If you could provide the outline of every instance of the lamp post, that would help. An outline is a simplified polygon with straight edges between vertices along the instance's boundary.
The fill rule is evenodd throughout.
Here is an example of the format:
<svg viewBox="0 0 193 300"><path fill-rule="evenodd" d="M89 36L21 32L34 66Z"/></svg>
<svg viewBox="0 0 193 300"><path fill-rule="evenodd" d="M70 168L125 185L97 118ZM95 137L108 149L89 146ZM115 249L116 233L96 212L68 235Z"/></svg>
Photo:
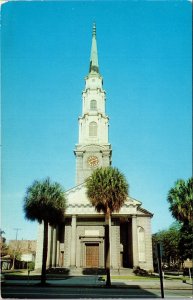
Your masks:
<svg viewBox="0 0 193 300"><path fill-rule="evenodd" d="M160 243L157 243L157 248L158 264L159 270L160 282L161 294L161 298L164 298L164 294L163 279L162 265L161 254L161 247Z"/></svg>

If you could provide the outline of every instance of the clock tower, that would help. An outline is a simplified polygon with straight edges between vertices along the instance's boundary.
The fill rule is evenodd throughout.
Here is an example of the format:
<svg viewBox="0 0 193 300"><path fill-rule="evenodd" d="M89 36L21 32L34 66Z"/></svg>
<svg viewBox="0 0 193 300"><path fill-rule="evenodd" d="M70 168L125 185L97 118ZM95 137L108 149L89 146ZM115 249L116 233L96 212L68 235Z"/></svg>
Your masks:
<svg viewBox="0 0 193 300"><path fill-rule="evenodd" d="M103 88L103 81L102 77L99 72L98 55L97 51L96 32L96 28L95 24L93 25L92 38L91 53L90 60L89 73L85 79L85 88L82 93L82 116L79 117L79 139L74 151L76 158L76 185L80 184L84 182L88 176L90 176L94 169L98 167L111 165L111 155L112 153L111 146L108 141L108 133L109 119L105 112L106 93Z"/></svg>

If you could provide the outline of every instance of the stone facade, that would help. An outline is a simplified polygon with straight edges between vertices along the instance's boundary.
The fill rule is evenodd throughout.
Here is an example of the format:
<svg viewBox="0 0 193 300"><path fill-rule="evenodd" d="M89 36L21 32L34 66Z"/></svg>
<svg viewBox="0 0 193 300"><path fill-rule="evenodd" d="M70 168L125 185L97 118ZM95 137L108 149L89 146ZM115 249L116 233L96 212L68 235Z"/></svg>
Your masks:
<svg viewBox="0 0 193 300"><path fill-rule="evenodd" d="M108 125L109 120L105 110L106 94L103 88L103 79L99 72L96 38L96 29L94 25L93 29L91 55L89 73L85 80L85 88L82 94L82 115L79 119L79 139L74 151L76 162L76 186L66 192L67 204L67 208L65 214L65 223L55 228L49 226L49 237L47 267L61 267L70 269L75 268L104 268L105 262L105 216L101 213L97 213L90 203L86 194L85 179L98 167L111 165L112 153L111 145L108 140ZM140 202L128 196L127 200L118 213L113 213L111 217L110 236L110 246L111 269L132 268L135 266L139 266L147 270L153 270L152 253L151 230L151 222L152 214L141 207L141 202ZM40 224L37 247L36 269L41 267L42 253L42 245L43 225Z"/></svg>
<svg viewBox="0 0 193 300"><path fill-rule="evenodd" d="M104 229L105 225L105 217L102 213L97 213L91 205L86 195L86 189L84 183L66 192L68 202L68 206L66 212L66 218L64 224L55 228L49 226L49 245L48 258L47 263L48 267L83 268L93 267L89 263L86 256L87 247L92 246L98 251L98 265L99 269L104 267L105 233ZM119 213L113 213L111 217L111 269L130 268L137 266L149 270L153 270L152 255L151 228L151 220L152 214L141 207L141 202L129 197ZM43 225L40 225L39 232L40 232L38 242L40 251L37 253L36 268L41 268L41 263L42 239Z"/></svg>

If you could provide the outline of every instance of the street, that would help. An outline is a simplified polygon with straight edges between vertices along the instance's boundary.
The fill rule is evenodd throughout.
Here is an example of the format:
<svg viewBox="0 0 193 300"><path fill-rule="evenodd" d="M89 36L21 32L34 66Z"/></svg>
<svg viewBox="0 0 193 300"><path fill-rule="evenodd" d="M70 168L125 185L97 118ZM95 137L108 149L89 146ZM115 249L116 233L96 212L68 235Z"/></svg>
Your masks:
<svg viewBox="0 0 193 300"><path fill-rule="evenodd" d="M161 298L160 289L156 288L143 288L139 285L125 286L127 285L119 286L112 286L109 290L103 286L94 287L93 285L85 287L85 286L80 287L74 286L68 286L58 285L56 286L52 283L45 287L41 287L36 284L27 285L27 282L23 282L23 284L15 284L7 282L6 284L2 286L2 298L6 298L35 299L64 299L87 298L150 298ZM174 298L172 299L181 298L192 298L192 289L165 289L165 298Z"/></svg>
<svg viewBox="0 0 193 300"><path fill-rule="evenodd" d="M13 279L7 277L4 284L3 283L1 293L2 298L39 299L62 299L97 298L161 298L160 284L159 280L140 280L134 279L126 280L120 278L112 279L112 284L111 288L105 288L105 281L100 278L102 277L95 275L89 276L69 276L57 278L47 278L46 286L40 286L40 279L32 277L19 278L19 275L17 278ZM172 279L164 280L164 290L165 298L174 298L172 299L181 298L192 298L193 294L193 287L190 281L185 284L180 280Z"/></svg>

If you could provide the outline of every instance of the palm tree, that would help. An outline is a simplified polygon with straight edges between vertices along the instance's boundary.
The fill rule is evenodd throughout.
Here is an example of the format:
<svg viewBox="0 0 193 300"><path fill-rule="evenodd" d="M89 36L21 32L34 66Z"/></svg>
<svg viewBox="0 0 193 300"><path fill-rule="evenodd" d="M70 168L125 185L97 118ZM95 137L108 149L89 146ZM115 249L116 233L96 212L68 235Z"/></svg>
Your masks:
<svg viewBox="0 0 193 300"><path fill-rule="evenodd" d="M23 205L25 216L26 218L32 221L36 220L40 223L44 223L43 244L42 266L41 275L41 284L45 286L46 280L46 264L47 256L48 234L48 224L52 225L56 225L64 220L64 215L66 204L65 194L63 189L60 184L55 182L51 183L49 178L44 179L46 180L40 181L35 180L32 185L27 188L26 194L24 200L24 207Z"/></svg>
<svg viewBox="0 0 193 300"><path fill-rule="evenodd" d="M91 203L95 208L97 212L103 212L105 215L105 266L107 276L106 285L108 288L111 284L110 273L110 239L109 235L110 231L111 214L114 212L118 212L126 200L128 193L128 184L125 177L117 168L107 167L102 167L95 170L89 178L87 179L86 183L87 191L87 195Z"/></svg>
<svg viewBox="0 0 193 300"><path fill-rule="evenodd" d="M174 187L170 189L168 195L167 199L170 204L169 210L170 210L174 218L175 218L183 223L188 223L192 222L193 214L193 178L191 178L187 180L187 182L183 180L177 180Z"/></svg>

